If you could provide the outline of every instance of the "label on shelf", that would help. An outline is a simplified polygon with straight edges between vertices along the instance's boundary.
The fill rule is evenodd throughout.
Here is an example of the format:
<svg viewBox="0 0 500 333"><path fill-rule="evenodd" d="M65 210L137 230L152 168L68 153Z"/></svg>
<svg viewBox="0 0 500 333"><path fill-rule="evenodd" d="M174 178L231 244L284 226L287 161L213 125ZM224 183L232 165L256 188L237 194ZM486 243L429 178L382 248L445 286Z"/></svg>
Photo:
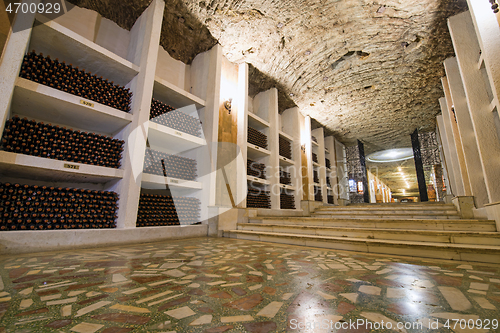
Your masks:
<svg viewBox="0 0 500 333"><path fill-rule="evenodd" d="M258 150L260 147L254 145L254 148Z"/></svg>
<svg viewBox="0 0 500 333"><path fill-rule="evenodd" d="M89 102L84 100L80 100L80 104L91 107L94 107L94 103Z"/></svg>
<svg viewBox="0 0 500 333"><path fill-rule="evenodd" d="M79 165L66 164L65 162L64 167L65 168L77 170L79 170L80 165L79 167Z"/></svg>
<svg viewBox="0 0 500 333"><path fill-rule="evenodd" d="M178 131L175 131L175 134L179 136L182 136L182 133Z"/></svg>
<svg viewBox="0 0 500 333"><path fill-rule="evenodd" d="M174 179L169 179L169 182L172 183L178 184L180 182L178 180Z"/></svg>

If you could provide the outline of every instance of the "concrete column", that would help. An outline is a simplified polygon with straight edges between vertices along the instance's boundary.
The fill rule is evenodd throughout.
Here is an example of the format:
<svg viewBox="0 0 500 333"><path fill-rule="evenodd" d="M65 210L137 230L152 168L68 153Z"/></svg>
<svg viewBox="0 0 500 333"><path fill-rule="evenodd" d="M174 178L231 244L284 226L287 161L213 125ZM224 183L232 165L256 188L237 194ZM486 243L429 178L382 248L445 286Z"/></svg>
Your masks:
<svg viewBox="0 0 500 333"><path fill-rule="evenodd" d="M462 144L463 154L469 180L470 189L477 208L482 208L488 201L488 197L484 177L482 170L480 156L467 102L465 93L456 58L452 57L445 60L444 62L450 94L452 99L456 116L457 128Z"/></svg>
<svg viewBox="0 0 500 333"><path fill-rule="evenodd" d="M131 86L134 96L131 107L133 118L129 132L123 161L125 173L120 185L120 194L117 224L118 228L135 228L140 194L142 175L142 168L144 163L146 144L148 133L149 112L153 89L163 14L165 5L163 0L154 0L137 20L131 30L131 38L128 59L140 67L140 72L133 80Z"/></svg>
<svg viewBox="0 0 500 333"><path fill-rule="evenodd" d="M10 109L15 83L19 75L23 60L24 55L29 43L31 35L31 29L25 29L25 27L31 27L35 19L35 13L18 14L14 21L12 32L8 38L6 46L3 55L0 53L1 57L0 68L0 96L3 96L0 99L0 133L3 133L5 123L10 114ZM39 0L24 1L29 5L32 3L38 5Z"/></svg>
<svg viewBox="0 0 500 333"><path fill-rule="evenodd" d="M247 114L249 100L248 97L248 63L243 63L239 65L238 76L238 97L237 101L238 105L238 115L237 120L238 124L237 139L237 143L240 148L242 158L237 160L238 165L237 170L237 200L239 208L246 208L246 200L243 199L247 197L247 165L246 167L247 155L248 115Z"/></svg>
<svg viewBox="0 0 500 333"><path fill-rule="evenodd" d="M449 144L443 129L444 127L443 116L439 114L436 118L437 122L437 126L436 131L438 135L438 140L439 144L441 161L442 161L443 172L445 180L445 184L447 189L446 196L453 195L453 191L452 184L454 181L453 169L449 167L449 163L448 161L450 157ZM445 197L445 202L447 199Z"/></svg>
<svg viewBox="0 0 500 333"><path fill-rule="evenodd" d="M454 176L453 181L453 186L454 194L458 196L465 196L464 184L461 170L457 152L457 148L454 137L451 123L450 114L445 98L440 98L439 101L441 107L443 119L443 125L444 125L441 129L445 135L444 135L447 139L449 151L449 156L448 163L449 168Z"/></svg>
<svg viewBox="0 0 500 333"><path fill-rule="evenodd" d="M498 107L498 97L500 94L500 72L499 59L498 55L500 54L500 27L495 14L491 11L491 5L488 1L468 0L468 6L474 25L475 31L481 51L481 56L485 64L484 68L487 74L487 79L492 89L492 94L496 104Z"/></svg>
<svg viewBox="0 0 500 333"><path fill-rule="evenodd" d="M465 12L449 18L448 23L462 79L464 84L464 88L476 139L489 200L490 203L500 202L500 166L500 141L495 126L494 113L489 109L493 98L488 95L488 88L489 82L485 81L482 72L478 68L478 56L480 53L480 49L472 19L469 12Z"/></svg>

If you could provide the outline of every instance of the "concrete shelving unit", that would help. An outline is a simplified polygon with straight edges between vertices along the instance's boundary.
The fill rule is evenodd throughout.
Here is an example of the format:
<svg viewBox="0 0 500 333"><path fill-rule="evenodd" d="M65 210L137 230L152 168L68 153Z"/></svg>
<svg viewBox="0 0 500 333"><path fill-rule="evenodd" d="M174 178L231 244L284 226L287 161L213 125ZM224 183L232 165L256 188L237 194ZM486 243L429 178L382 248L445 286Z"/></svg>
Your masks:
<svg viewBox="0 0 500 333"><path fill-rule="evenodd" d="M190 65L175 61L159 46L164 7L164 0L154 0L128 32L103 17L100 26L95 24L98 13L77 7L53 21L39 15L27 14L19 17L15 24L34 27L11 35L5 50L0 70L3 79L0 86L4 98L0 103L0 133L4 131L5 121L15 115L78 130L107 135L125 141L121 167L116 169L0 151L0 181L16 181L20 183L108 190L119 193L117 229L106 230L106 237L98 237L91 241L85 241L85 235L96 234L101 230L70 230L71 234L82 235L78 245L100 245L127 228L132 241L148 241L152 233L144 231L131 235L136 226L138 204L141 188L154 190L163 189L168 185L173 195L196 197L201 201L201 226L153 227L161 230L162 238L186 237L208 235L209 206L214 206L215 162L211 155L211 144L217 141L218 113L220 78L221 47L216 45L212 50L198 55ZM32 50L59 59L130 89L133 94L129 113L21 78L19 74L24 54ZM199 179L191 181L142 173L147 144L152 148L197 160ZM201 138L148 121L152 97L200 120L203 124ZM0 233L0 243L7 241L11 247L22 247L40 237L44 238L45 248L55 248L50 239L58 240L58 230L38 232L11 231ZM82 17L89 24L82 24Z"/></svg>

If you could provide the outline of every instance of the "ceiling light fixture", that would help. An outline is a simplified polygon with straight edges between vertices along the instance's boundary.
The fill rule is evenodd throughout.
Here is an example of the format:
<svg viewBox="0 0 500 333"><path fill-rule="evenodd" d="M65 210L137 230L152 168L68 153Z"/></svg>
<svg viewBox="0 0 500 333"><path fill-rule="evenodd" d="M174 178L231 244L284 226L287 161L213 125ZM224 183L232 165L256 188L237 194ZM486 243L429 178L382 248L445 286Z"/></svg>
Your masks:
<svg viewBox="0 0 500 333"><path fill-rule="evenodd" d="M367 156L367 160L373 162L382 163L402 161L407 160L413 158L413 152L412 148L399 148L395 149L390 149L372 153Z"/></svg>

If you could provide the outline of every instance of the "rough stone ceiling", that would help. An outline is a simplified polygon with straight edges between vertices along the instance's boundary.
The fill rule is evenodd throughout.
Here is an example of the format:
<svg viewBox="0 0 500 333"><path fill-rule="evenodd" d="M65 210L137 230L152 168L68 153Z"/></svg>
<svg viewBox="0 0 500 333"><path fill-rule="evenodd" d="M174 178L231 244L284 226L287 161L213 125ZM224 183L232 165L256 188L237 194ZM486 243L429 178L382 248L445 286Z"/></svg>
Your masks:
<svg viewBox="0 0 500 333"><path fill-rule="evenodd" d="M409 136L417 127L420 131L434 130L436 114L440 113L438 98L443 95L439 78L445 74L441 61L454 54L445 19L467 9L466 0L381 0L377 1L355 0L166 0L166 4L161 44L173 57L189 63L195 55L210 48L218 41L224 48L224 55L232 62L247 62L257 69L252 77L252 93L256 92L274 83L281 89L280 103L287 106L296 103L304 114L310 115L344 143L351 144L357 139L364 141L366 153L382 149L411 146ZM128 30L150 1L144 0L71 0L74 4L96 10Z"/></svg>

